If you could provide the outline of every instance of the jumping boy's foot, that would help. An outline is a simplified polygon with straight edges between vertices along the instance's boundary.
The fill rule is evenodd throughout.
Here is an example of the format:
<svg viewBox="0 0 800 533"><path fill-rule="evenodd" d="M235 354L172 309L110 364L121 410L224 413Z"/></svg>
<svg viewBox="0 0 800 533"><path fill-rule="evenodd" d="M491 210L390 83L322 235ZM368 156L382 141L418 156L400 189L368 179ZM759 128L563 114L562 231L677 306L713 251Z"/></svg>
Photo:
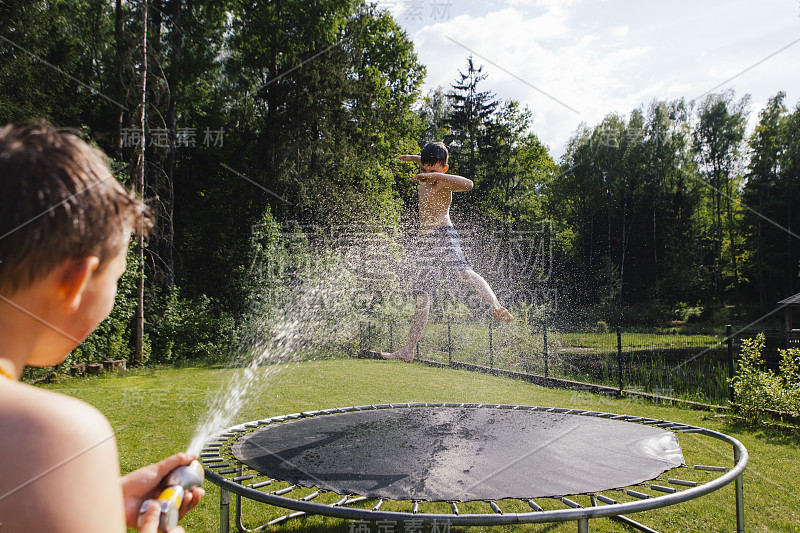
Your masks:
<svg viewBox="0 0 800 533"><path fill-rule="evenodd" d="M410 354L408 354L402 350L400 350L392 353L380 352L381 358L389 360L399 360L408 363L412 362L414 356L413 352Z"/></svg>
<svg viewBox="0 0 800 533"><path fill-rule="evenodd" d="M507 309L501 307L493 310L493 315L494 319L500 322L509 322L513 321L513 317Z"/></svg>

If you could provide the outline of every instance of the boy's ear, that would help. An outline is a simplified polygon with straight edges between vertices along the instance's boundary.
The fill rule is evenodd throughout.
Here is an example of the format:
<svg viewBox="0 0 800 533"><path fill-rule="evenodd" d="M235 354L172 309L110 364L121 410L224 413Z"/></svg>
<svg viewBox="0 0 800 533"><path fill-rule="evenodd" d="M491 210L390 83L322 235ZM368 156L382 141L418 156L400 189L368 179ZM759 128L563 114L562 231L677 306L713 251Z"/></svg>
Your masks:
<svg viewBox="0 0 800 533"><path fill-rule="evenodd" d="M100 262L99 258L95 256L89 256L69 261L65 268L64 273L59 288L59 293L68 312L74 312L79 308L82 296L89 280L98 267Z"/></svg>
<svg viewBox="0 0 800 533"><path fill-rule="evenodd" d="M443 172L441 173L446 173L449 169L449 165L447 164L445 164L443 168Z"/></svg>

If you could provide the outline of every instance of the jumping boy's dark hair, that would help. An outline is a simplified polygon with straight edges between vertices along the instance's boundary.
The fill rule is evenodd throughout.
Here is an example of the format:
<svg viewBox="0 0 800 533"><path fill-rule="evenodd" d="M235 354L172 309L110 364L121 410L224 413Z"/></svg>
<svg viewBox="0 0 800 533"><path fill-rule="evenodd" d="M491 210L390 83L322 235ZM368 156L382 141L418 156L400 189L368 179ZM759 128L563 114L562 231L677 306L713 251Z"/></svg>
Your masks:
<svg viewBox="0 0 800 533"><path fill-rule="evenodd" d="M436 164L447 165L449 154L447 148L443 142L433 142L427 144L423 149L420 155L421 164L430 166Z"/></svg>
<svg viewBox="0 0 800 533"><path fill-rule="evenodd" d="M93 255L99 257L102 265L126 248L130 230L145 231L151 224L150 213L147 207L124 188L112 175L107 165L107 158L100 150L87 144L74 134L43 122L7 126L0 128L0 294L11 294L28 286L47 275L64 261Z"/></svg>

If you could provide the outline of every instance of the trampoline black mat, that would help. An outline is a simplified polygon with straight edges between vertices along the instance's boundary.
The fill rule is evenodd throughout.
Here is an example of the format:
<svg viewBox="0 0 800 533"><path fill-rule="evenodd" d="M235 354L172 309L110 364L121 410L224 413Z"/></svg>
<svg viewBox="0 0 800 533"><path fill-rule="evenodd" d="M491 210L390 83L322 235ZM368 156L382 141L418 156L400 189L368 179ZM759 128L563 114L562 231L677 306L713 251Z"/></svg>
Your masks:
<svg viewBox="0 0 800 533"><path fill-rule="evenodd" d="M232 448L233 457L264 475L304 486L330 490L338 493L399 500L464 501L567 496L624 487L649 480L685 462L675 434L659 428L595 417L538 411L489 408L420 407L371 410L315 416L267 425L243 436Z"/></svg>

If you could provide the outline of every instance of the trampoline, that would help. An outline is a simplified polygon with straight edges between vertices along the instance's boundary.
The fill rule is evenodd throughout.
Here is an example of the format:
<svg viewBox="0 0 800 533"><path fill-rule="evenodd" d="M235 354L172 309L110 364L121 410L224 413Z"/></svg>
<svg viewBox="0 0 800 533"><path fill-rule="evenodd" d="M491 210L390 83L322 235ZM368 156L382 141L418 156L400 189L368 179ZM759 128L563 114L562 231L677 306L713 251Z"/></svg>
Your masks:
<svg viewBox="0 0 800 533"><path fill-rule="evenodd" d="M242 498L296 511L270 521L268 526L310 513L366 522L429 524L433 530L444 531L451 525L493 525L576 521L580 532L588 531L590 519L609 517L645 531L655 531L624 515L681 503L708 494L734 481L737 531L744 532L742 473L748 461L747 451L736 439L721 433L680 423L593 411L506 405L434 403L404 403L330 409L279 416L235 426L209 440L201 454L208 480L220 487L220 531L229 532L230 492L236 495L236 526L242 532L256 531L243 525ZM706 441L714 439L733 446L733 465L687 465L677 435L682 434Z"/></svg>

